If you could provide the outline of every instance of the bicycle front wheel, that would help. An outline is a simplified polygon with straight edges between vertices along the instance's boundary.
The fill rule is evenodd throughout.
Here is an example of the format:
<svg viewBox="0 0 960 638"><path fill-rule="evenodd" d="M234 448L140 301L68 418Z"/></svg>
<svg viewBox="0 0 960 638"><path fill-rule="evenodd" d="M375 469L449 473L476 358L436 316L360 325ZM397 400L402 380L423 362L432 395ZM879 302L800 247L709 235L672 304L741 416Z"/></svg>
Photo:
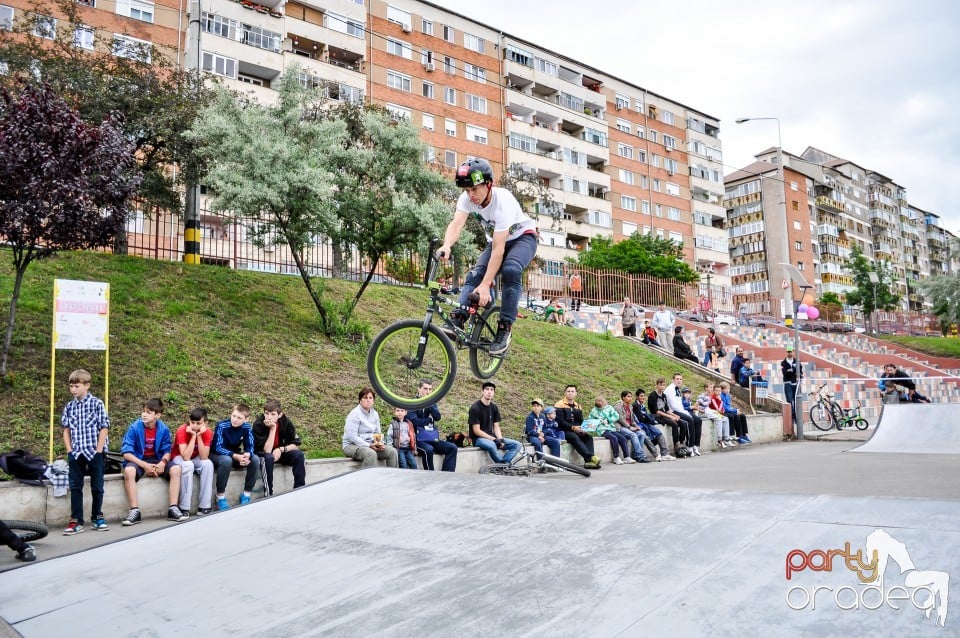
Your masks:
<svg viewBox="0 0 960 638"><path fill-rule="evenodd" d="M827 431L831 429L834 424L831 410L825 405L821 403L817 403L811 407L809 413L811 421L816 428L822 431Z"/></svg>
<svg viewBox="0 0 960 638"><path fill-rule="evenodd" d="M585 477L591 476L591 472L583 467L570 463L565 460L545 453L542 458L545 463L552 466L566 470Z"/></svg>
<svg viewBox="0 0 960 638"><path fill-rule="evenodd" d="M30 542L41 539L47 536L49 532L48 528L44 524L27 521L13 520L5 520L4 523L25 542Z"/></svg>
<svg viewBox="0 0 960 638"><path fill-rule="evenodd" d="M866 430L868 427L868 423L866 419L862 418L858 418L854 420L855 427L859 430Z"/></svg>
<svg viewBox="0 0 960 638"><path fill-rule="evenodd" d="M367 373L373 388L382 399L391 405L411 410L421 409L439 401L449 392L456 376L457 364L454 346L446 335L435 325L429 323L424 331L423 321L408 319L387 326L372 342L367 358ZM418 391L421 379L433 382L433 391L420 398ZM422 358L417 358L421 339L425 339Z"/></svg>
<svg viewBox="0 0 960 638"><path fill-rule="evenodd" d="M472 372L479 379L489 379L494 375L502 364L505 354L491 355L487 349L493 342L496 336L497 328L500 317L500 306L492 306L476 319L471 340L473 344L470 349L469 359Z"/></svg>

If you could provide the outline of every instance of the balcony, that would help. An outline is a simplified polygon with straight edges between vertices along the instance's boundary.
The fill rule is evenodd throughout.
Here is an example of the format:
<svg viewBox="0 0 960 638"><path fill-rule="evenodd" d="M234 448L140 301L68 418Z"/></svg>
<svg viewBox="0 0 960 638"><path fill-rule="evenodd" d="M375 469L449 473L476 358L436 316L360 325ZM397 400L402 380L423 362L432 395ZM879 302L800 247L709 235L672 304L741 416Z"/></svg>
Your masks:
<svg viewBox="0 0 960 638"><path fill-rule="evenodd" d="M842 203L836 200L826 196L817 196L815 202L817 207L839 213L845 211Z"/></svg>

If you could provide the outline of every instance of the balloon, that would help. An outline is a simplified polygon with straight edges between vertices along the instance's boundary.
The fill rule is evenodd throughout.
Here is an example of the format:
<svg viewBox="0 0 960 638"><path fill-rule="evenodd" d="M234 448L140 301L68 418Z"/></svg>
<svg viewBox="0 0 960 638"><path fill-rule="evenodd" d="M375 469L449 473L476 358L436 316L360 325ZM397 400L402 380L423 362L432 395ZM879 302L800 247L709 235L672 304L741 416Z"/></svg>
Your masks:
<svg viewBox="0 0 960 638"><path fill-rule="evenodd" d="M807 310L807 315L810 320L816 320L819 316L819 312L817 308L810 306Z"/></svg>
<svg viewBox="0 0 960 638"><path fill-rule="evenodd" d="M809 308L809 306L801 303L796 310L800 313L804 313L808 312Z"/></svg>

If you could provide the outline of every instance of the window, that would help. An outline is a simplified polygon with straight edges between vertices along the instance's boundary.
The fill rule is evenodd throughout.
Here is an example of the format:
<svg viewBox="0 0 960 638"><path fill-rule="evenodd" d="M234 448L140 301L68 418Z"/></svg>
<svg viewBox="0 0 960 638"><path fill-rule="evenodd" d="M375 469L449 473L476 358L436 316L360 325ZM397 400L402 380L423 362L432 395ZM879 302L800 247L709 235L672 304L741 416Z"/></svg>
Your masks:
<svg viewBox="0 0 960 638"><path fill-rule="evenodd" d="M403 75L393 71L387 71L387 85L395 89L407 92L411 92L411 79L409 76Z"/></svg>
<svg viewBox="0 0 960 638"><path fill-rule="evenodd" d="M626 210L636 212L637 208L637 202L636 198L631 196L621 195L621 207Z"/></svg>
<svg viewBox="0 0 960 638"><path fill-rule="evenodd" d="M534 68L542 73L553 76L558 76L558 65L542 58L535 58L534 63Z"/></svg>
<svg viewBox="0 0 960 638"><path fill-rule="evenodd" d="M805 267L804 262L798 262L797 265L797 269L800 271L804 271L805 269Z"/></svg>
<svg viewBox="0 0 960 638"><path fill-rule="evenodd" d="M665 110L661 110L661 121L667 124L672 125L674 124L674 116L672 112Z"/></svg>
<svg viewBox="0 0 960 638"><path fill-rule="evenodd" d="M629 109L630 101L628 97L618 94L615 97L615 110Z"/></svg>
<svg viewBox="0 0 960 638"><path fill-rule="evenodd" d="M435 131L434 116L429 114L424 113L422 116L422 127L426 130L431 131Z"/></svg>
<svg viewBox="0 0 960 638"><path fill-rule="evenodd" d="M483 114L487 114L487 99L481 97L468 94L465 94L465 107L472 111Z"/></svg>
<svg viewBox="0 0 960 638"><path fill-rule="evenodd" d="M506 50L505 59L509 61L529 67L533 67L534 56L529 52L511 45L507 45Z"/></svg>
<svg viewBox="0 0 960 638"><path fill-rule="evenodd" d="M794 221L793 224L793 226L795 230L800 230L801 228L801 223L798 221Z"/></svg>
<svg viewBox="0 0 960 638"><path fill-rule="evenodd" d="M662 209L662 205L660 204L655 204L654 207L654 213L656 217L661 218L663 217ZM662 238L662 231L658 232Z"/></svg>
<svg viewBox="0 0 960 638"><path fill-rule="evenodd" d="M344 33L353 37L361 38L365 38L365 28L363 24L331 12L325 12L323 15L323 26L339 33Z"/></svg>
<svg viewBox="0 0 960 638"><path fill-rule="evenodd" d="M407 59L412 59L412 49L409 43L388 38L387 41L387 52L391 54L400 56Z"/></svg>
<svg viewBox="0 0 960 638"><path fill-rule="evenodd" d="M443 40L453 43L455 39L455 30L451 27L447 25L443 25Z"/></svg>
<svg viewBox="0 0 960 638"><path fill-rule="evenodd" d="M652 190L655 192L661 192L661 180L656 178L653 181L653 185Z"/></svg>
<svg viewBox="0 0 960 638"><path fill-rule="evenodd" d="M791 190L796 191L798 191L798 185L796 181L792 181L791 180L790 185Z"/></svg>
<svg viewBox="0 0 960 638"><path fill-rule="evenodd" d="M484 53L485 45L484 39L481 38L468 33L464 33L464 47L470 50L480 53Z"/></svg>
<svg viewBox="0 0 960 638"><path fill-rule="evenodd" d="M799 203L798 201L792 199L791 203L791 207L793 211L798 211L800 210Z"/></svg>
<svg viewBox="0 0 960 638"><path fill-rule="evenodd" d="M485 69L471 64L464 63L464 77L479 82L484 83L486 82Z"/></svg>
<svg viewBox="0 0 960 638"><path fill-rule="evenodd" d="M236 69L237 60L208 52L202 53L202 69L209 72L226 77L233 78L237 78Z"/></svg>
<svg viewBox="0 0 960 638"><path fill-rule="evenodd" d="M508 143L510 148L512 148L529 152L536 152L536 146L537 142L536 138L512 132L510 133Z"/></svg>
<svg viewBox="0 0 960 638"><path fill-rule="evenodd" d="M466 127L466 139L485 144L487 144L488 138L488 133L487 129L468 124Z"/></svg>
<svg viewBox="0 0 960 638"><path fill-rule="evenodd" d="M669 240L676 244L682 244L683 240L682 234L674 231L669 231Z"/></svg>
<svg viewBox="0 0 960 638"><path fill-rule="evenodd" d="M622 234L629 237L636 233L639 227L636 224L627 222L623 221L625 222L621 222Z"/></svg>
<svg viewBox="0 0 960 638"><path fill-rule="evenodd" d="M445 119L445 131L446 135L455 137L457 133L457 124L455 120L451 119Z"/></svg>
<svg viewBox="0 0 960 638"><path fill-rule="evenodd" d="M422 33L433 36L433 22L423 19L421 29Z"/></svg>
<svg viewBox="0 0 960 638"><path fill-rule="evenodd" d="M676 149L676 141L674 137L669 135L663 135L663 143L666 148L671 149Z"/></svg>
<svg viewBox="0 0 960 638"><path fill-rule="evenodd" d="M434 56L433 52L425 49L421 49L421 63L424 64L432 63L434 60Z"/></svg>
<svg viewBox="0 0 960 638"><path fill-rule="evenodd" d="M633 159L633 147L622 143L618 143L618 155L629 159Z"/></svg>
<svg viewBox="0 0 960 638"><path fill-rule="evenodd" d="M445 95L444 100L446 104L456 105L456 90L450 87L445 87Z"/></svg>
<svg viewBox="0 0 960 638"><path fill-rule="evenodd" d="M430 82L423 81L422 86L422 93L423 97L432 99L435 97L434 92L434 84Z"/></svg>
<svg viewBox="0 0 960 638"><path fill-rule="evenodd" d="M41 38L53 40L56 36L56 19L46 16L37 14L39 15L34 16L34 22L33 35Z"/></svg>
<svg viewBox="0 0 960 638"><path fill-rule="evenodd" d="M649 131L649 140L652 142L657 143L658 141L658 132L654 130L650 130L652 131Z"/></svg>
<svg viewBox="0 0 960 638"><path fill-rule="evenodd" d="M431 146L426 146L424 152L423 159L425 163L434 163L436 160L436 149Z"/></svg>
<svg viewBox="0 0 960 638"><path fill-rule="evenodd" d="M444 62L443 60L444 68L444 72L452 75L456 75L456 67L454 59L448 56L444 56Z"/></svg>
<svg viewBox="0 0 960 638"><path fill-rule="evenodd" d="M239 72L237 76L238 81L258 86L266 86L267 84L264 79L253 76L246 75Z"/></svg>
<svg viewBox="0 0 960 638"><path fill-rule="evenodd" d="M641 175L640 183L640 187L645 189L649 188L649 179L647 175Z"/></svg>
<svg viewBox="0 0 960 638"><path fill-rule="evenodd" d="M660 156L654 153L651 158L650 165L654 167L659 168L660 166Z"/></svg>
<svg viewBox="0 0 960 638"><path fill-rule="evenodd" d="M610 213L602 211L589 211L589 223L595 225L609 228L612 227L612 218Z"/></svg>
<svg viewBox="0 0 960 638"><path fill-rule="evenodd" d="M666 170L672 174L677 172L679 169L679 162L676 160L668 158L663 158L663 166Z"/></svg>
<svg viewBox="0 0 960 638"><path fill-rule="evenodd" d="M241 41L246 44L259 48L276 52L280 52L283 36L279 33L270 31L259 27L246 24L242 24L242 30Z"/></svg>
<svg viewBox="0 0 960 638"><path fill-rule="evenodd" d="M74 46L84 49L90 50L94 49L94 29L84 26L76 26L74 33Z"/></svg>
<svg viewBox="0 0 960 638"><path fill-rule="evenodd" d="M446 167L451 168L457 168L457 156L455 151L446 150L445 153L444 162Z"/></svg>
<svg viewBox="0 0 960 638"><path fill-rule="evenodd" d="M215 14L205 12L202 14L201 25L202 31L213 34L233 40L237 39L238 22Z"/></svg>
<svg viewBox="0 0 960 638"><path fill-rule="evenodd" d="M619 169L619 177L620 181L630 185L635 185L635 176L631 171L623 169Z"/></svg>
<svg viewBox="0 0 960 638"><path fill-rule="evenodd" d="M405 28L409 29L411 24L411 14L408 12L393 6L389 5L387 7L387 17L388 21L398 24Z"/></svg>
<svg viewBox="0 0 960 638"><path fill-rule="evenodd" d="M802 242L798 241L796 241L795 244L795 248L797 251L801 251L803 250L802 246Z"/></svg>
<svg viewBox="0 0 960 638"><path fill-rule="evenodd" d="M116 13L134 19L150 23L154 22L154 2L145 0L118 0L116 6Z"/></svg>
<svg viewBox="0 0 960 638"><path fill-rule="evenodd" d="M646 163L647 160L646 151L641 149L638 149L638 151L637 160L642 163Z"/></svg>
<svg viewBox="0 0 960 638"><path fill-rule="evenodd" d="M11 7L0 5L0 30L9 30L12 28L14 15L14 9Z"/></svg>
<svg viewBox="0 0 960 638"><path fill-rule="evenodd" d="M676 196L680 196L680 188L678 184L667 182L665 186L665 192L670 195Z"/></svg>
<svg viewBox="0 0 960 638"><path fill-rule="evenodd" d="M386 104L386 108L391 118L395 121L410 121L411 117L411 112L408 108L393 104Z"/></svg>
<svg viewBox="0 0 960 638"><path fill-rule="evenodd" d="M650 215L650 202L647 200L641 200L641 211L643 214ZM645 229L645 234L649 233Z"/></svg>
<svg viewBox="0 0 960 638"><path fill-rule="evenodd" d="M126 222L126 230L130 233L143 233L145 217L143 211L135 210L128 214Z"/></svg>
<svg viewBox="0 0 960 638"><path fill-rule="evenodd" d="M631 127L630 123L624 120L618 119L616 121L616 128L620 131L629 134L631 131Z"/></svg>
<svg viewBox="0 0 960 638"><path fill-rule="evenodd" d="M112 44L112 51L113 55L130 59L145 63L150 63L152 58L152 46L150 42L115 33Z"/></svg>
<svg viewBox="0 0 960 638"><path fill-rule="evenodd" d="M667 218L673 221L681 221L681 212L678 208L674 207L667 207Z"/></svg>

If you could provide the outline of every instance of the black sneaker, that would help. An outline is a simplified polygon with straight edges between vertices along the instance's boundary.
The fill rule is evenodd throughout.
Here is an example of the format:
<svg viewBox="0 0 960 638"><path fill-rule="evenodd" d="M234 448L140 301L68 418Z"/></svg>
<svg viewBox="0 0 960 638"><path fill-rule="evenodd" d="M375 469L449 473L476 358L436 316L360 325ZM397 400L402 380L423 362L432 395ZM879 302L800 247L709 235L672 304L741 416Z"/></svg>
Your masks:
<svg viewBox="0 0 960 638"><path fill-rule="evenodd" d="M494 340L489 347L488 352L493 355L497 355L505 353L508 349L511 337L511 325L503 322L498 322L498 329Z"/></svg>
<svg viewBox="0 0 960 638"><path fill-rule="evenodd" d="M185 520L189 517L183 513L177 505L171 505L168 509L168 514L167 518L172 521L180 522Z"/></svg>
<svg viewBox="0 0 960 638"><path fill-rule="evenodd" d="M139 507L130 509L126 518L122 522L122 526L130 526L138 524L142 521L141 513Z"/></svg>
<svg viewBox="0 0 960 638"><path fill-rule="evenodd" d="M35 548L31 545L27 544L23 550L19 551L16 555L16 559L26 562L31 562L35 561L37 557Z"/></svg>

